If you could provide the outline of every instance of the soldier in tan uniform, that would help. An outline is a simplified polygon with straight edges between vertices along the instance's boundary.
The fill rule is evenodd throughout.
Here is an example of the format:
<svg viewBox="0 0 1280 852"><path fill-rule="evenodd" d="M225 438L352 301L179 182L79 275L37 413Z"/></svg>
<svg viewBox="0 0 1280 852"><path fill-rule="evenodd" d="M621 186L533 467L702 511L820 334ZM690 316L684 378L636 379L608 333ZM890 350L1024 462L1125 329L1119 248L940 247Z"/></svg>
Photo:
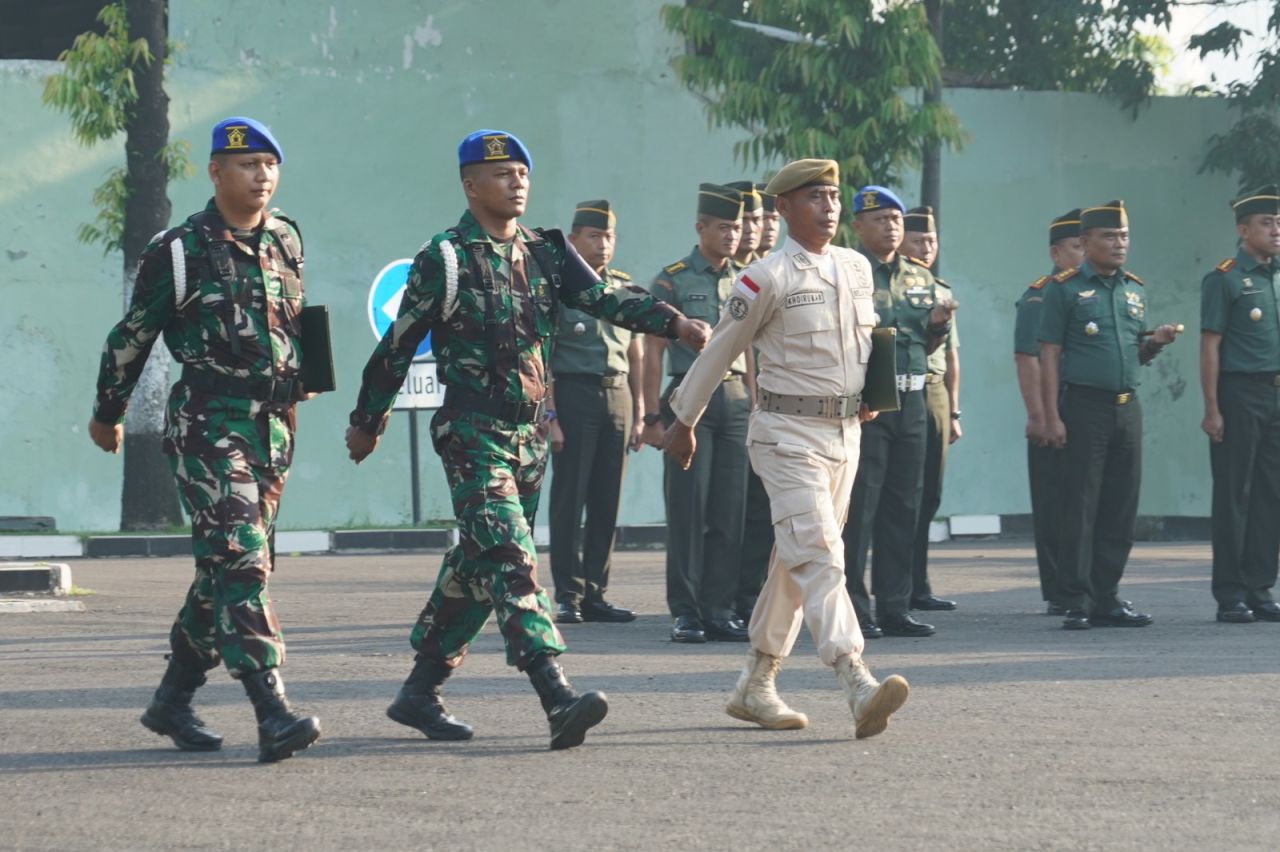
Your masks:
<svg viewBox="0 0 1280 852"><path fill-rule="evenodd" d="M785 166L768 185L790 234L781 247L740 273L707 349L694 361L670 402L677 418L664 435L664 449L677 463L688 466L696 448L694 428L729 364L754 343L759 356L758 409L752 413L747 445L752 465L764 483L771 502L776 548L749 627L751 651L726 710L732 716L775 729L804 728L808 717L788 707L776 693L775 678L782 659L791 651L802 621L807 623L823 662L833 667L853 713L858 739L879 734L908 696L908 683L897 674L878 684L862 660L863 638L844 582L844 549L841 537L857 466L863 418L871 416L860 403L875 320L872 271L866 259L852 250L831 246L841 211L837 163L827 160L799 160Z"/></svg>

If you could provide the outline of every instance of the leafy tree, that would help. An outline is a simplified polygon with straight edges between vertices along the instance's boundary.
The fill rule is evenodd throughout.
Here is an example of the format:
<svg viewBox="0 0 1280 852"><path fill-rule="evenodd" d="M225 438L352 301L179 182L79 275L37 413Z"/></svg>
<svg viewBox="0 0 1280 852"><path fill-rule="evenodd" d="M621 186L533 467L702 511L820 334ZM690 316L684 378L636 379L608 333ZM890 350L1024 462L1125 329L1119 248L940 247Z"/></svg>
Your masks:
<svg viewBox="0 0 1280 852"><path fill-rule="evenodd" d="M191 173L185 145L169 145L168 99L162 84L167 49L167 0L114 0L98 13L105 32L83 32L60 58L65 68L45 81L44 103L70 115L74 137L86 146L125 134L126 166L113 169L92 196L98 211L95 222L81 225L77 238L86 243L102 243L105 253L123 252L124 303L127 307L137 273L140 255L150 238L168 226L172 208L166 194L168 180ZM121 529L169 528L183 523L175 488L161 449L164 407L170 360L162 347L157 347L139 381L126 420Z"/></svg>
<svg viewBox="0 0 1280 852"><path fill-rule="evenodd" d="M856 187L871 182L898 184L906 170L918 166L926 146L932 143L957 147L963 139L957 119L940 101L925 102L917 95L940 80L940 58L921 4L904 0L842 0L691 0L685 5L664 5L661 17L669 30L686 38L688 50L672 62L679 79L703 100L712 126L739 126L749 131L750 137L734 146L735 157L751 168L766 159L827 158L839 161L847 206Z"/></svg>

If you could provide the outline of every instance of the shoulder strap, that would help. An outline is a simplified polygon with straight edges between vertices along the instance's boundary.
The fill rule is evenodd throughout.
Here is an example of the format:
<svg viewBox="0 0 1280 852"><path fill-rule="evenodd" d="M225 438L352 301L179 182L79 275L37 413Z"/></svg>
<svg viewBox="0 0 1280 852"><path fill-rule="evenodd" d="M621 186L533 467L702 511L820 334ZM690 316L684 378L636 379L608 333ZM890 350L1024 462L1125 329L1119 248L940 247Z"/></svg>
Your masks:
<svg viewBox="0 0 1280 852"><path fill-rule="evenodd" d="M1236 264L1236 260L1233 258L1229 258L1224 260L1216 266L1216 269L1221 272L1225 273L1231 270Z"/></svg>
<svg viewBox="0 0 1280 852"><path fill-rule="evenodd" d="M1050 279L1050 276L1045 275L1038 278L1028 286L1032 289L1042 289Z"/></svg>
<svg viewBox="0 0 1280 852"><path fill-rule="evenodd" d="M189 218L207 244L214 277L222 284L224 296L222 303L224 328L232 354L237 356L241 354L241 344L235 323L234 283L236 279L235 267L230 243L219 235L214 233L213 222L208 211L203 211Z"/></svg>
<svg viewBox="0 0 1280 852"><path fill-rule="evenodd" d="M487 352L489 387L493 393L502 386L497 366L498 362L499 327L497 318L498 310L498 289L491 267L486 256L486 245L482 240L469 243L462 241L462 245L466 248L468 266L474 278L481 283L485 315L483 320ZM448 232L462 239L459 231L452 229Z"/></svg>
<svg viewBox="0 0 1280 852"><path fill-rule="evenodd" d="M279 213L273 213L269 219L267 227L280 243L286 259L297 272L301 273L304 261L302 246L296 223Z"/></svg>

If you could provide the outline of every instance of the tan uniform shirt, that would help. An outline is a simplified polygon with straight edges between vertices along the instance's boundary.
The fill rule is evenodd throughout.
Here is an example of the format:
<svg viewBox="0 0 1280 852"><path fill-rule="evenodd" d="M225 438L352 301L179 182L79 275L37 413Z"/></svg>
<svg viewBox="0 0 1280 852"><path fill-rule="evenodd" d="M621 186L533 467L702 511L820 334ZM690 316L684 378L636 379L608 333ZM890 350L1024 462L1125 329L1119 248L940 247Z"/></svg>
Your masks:
<svg viewBox="0 0 1280 852"><path fill-rule="evenodd" d="M672 410L683 423L695 425L730 364L753 342L758 352L758 386L774 393L817 397L847 395L862 391L876 317L873 305L873 279L870 264L860 253L834 245L827 248L834 260L835 280L831 280L807 250L788 237L780 248L741 271L710 340L671 399ZM805 434L821 419L757 412L750 426L748 441L813 443Z"/></svg>

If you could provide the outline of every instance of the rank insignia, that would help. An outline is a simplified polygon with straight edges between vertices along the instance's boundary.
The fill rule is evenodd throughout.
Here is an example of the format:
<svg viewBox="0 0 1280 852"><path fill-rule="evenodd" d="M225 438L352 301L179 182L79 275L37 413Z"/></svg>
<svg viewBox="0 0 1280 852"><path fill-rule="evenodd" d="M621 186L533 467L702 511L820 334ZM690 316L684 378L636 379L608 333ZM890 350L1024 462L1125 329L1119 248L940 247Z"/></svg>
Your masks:
<svg viewBox="0 0 1280 852"><path fill-rule="evenodd" d="M1096 293L1095 289L1088 290L1082 291L1077 294L1079 300L1081 300L1093 297Z"/></svg>
<svg viewBox="0 0 1280 852"><path fill-rule="evenodd" d="M1246 289L1254 287L1250 278L1246 276L1247 277L1242 277L1243 284Z"/></svg>
<svg viewBox="0 0 1280 852"><path fill-rule="evenodd" d="M1085 326L1084 331L1087 336L1094 336L1099 332L1099 328L1096 322L1090 321Z"/></svg>
<svg viewBox="0 0 1280 852"><path fill-rule="evenodd" d="M502 160L508 158L508 138L505 134L482 137L485 148L485 160Z"/></svg>
<svg viewBox="0 0 1280 852"><path fill-rule="evenodd" d="M1262 317L1263 313L1261 308L1255 307L1250 311L1249 316L1252 321L1259 321Z"/></svg>
<svg viewBox="0 0 1280 852"><path fill-rule="evenodd" d="M248 125L229 125L225 127L227 140L225 148L230 149L244 149L248 147L247 142Z"/></svg>

